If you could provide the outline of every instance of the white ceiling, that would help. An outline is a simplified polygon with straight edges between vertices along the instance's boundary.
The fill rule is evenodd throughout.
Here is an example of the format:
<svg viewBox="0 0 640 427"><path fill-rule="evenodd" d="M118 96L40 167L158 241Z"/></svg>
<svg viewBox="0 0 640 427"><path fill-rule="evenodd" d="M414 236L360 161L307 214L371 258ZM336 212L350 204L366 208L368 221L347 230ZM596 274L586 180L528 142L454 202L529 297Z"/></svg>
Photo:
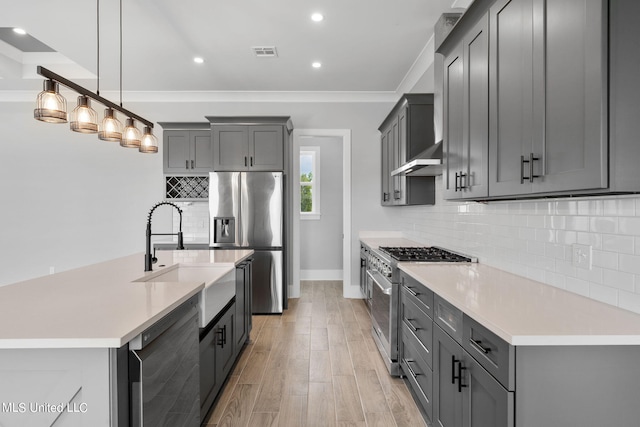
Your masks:
<svg viewBox="0 0 640 427"><path fill-rule="evenodd" d="M338 92L397 92L432 37L433 26L441 14L451 10L454 0L316 0L312 2L296 0L123 0L123 91L163 91ZM3 69L14 69L22 63L22 76L8 73L0 80L0 90L38 90L42 84L35 74L36 62L92 90L96 90L96 2L89 0L66 0L62 3L43 0L26 0L1 9L0 27L21 27L68 59L68 65L58 57L15 51L9 45L0 46L0 76ZM100 0L100 91L117 91L119 86L119 0ZM252 46L277 46L278 58L256 58L251 50ZM319 23L311 22L310 15L314 12L322 12L326 19ZM206 60L201 66L193 62L193 56L201 56ZM312 61L322 61L322 67L318 70L311 67ZM455 6L459 8L461 0L455 0Z"/></svg>

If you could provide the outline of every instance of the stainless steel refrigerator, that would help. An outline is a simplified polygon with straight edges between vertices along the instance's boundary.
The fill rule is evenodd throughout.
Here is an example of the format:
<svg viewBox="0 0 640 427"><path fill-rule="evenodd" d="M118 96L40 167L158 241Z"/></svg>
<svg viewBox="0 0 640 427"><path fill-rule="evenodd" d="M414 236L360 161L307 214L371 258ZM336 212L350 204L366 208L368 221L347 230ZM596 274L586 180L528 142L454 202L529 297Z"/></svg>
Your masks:
<svg viewBox="0 0 640 427"><path fill-rule="evenodd" d="M254 249L252 269L252 314L282 313L286 295L284 285L284 192L283 172L211 172L209 184L210 244L211 249Z"/></svg>

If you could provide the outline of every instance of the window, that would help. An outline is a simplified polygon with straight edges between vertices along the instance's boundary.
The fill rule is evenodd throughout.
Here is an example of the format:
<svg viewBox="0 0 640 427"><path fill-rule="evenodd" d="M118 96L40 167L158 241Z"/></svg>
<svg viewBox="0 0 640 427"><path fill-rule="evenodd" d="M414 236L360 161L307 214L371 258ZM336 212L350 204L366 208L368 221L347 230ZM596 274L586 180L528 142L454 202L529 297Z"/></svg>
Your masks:
<svg viewBox="0 0 640 427"><path fill-rule="evenodd" d="M320 186L319 165L320 147L301 147L300 154L300 207L301 219L320 219Z"/></svg>

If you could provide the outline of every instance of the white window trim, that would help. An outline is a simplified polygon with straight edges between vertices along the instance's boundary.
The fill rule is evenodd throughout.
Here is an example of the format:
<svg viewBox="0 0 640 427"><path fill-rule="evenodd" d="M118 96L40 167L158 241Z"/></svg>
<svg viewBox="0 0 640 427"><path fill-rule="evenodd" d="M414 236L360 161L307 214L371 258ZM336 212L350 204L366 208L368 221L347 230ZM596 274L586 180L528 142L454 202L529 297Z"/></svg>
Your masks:
<svg viewBox="0 0 640 427"><path fill-rule="evenodd" d="M320 166L320 146L301 146L300 149L299 156L303 154L311 154L313 158L313 167L312 198L313 212L300 212L300 220L320 220L321 216L321 208L320 185L321 181ZM298 182L301 186L302 183Z"/></svg>

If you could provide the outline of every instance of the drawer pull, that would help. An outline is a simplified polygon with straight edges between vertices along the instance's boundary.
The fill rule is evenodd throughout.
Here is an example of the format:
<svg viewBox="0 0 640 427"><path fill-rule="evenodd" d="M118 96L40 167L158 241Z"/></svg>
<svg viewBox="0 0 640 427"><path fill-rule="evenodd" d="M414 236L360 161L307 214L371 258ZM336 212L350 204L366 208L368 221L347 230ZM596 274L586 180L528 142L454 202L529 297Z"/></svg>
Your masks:
<svg viewBox="0 0 640 427"><path fill-rule="evenodd" d="M412 288L406 285L403 285L403 288L413 296L416 297L420 294L416 292L412 289Z"/></svg>
<svg viewBox="0 0 640 427"><path fill-rule="evenodd" d="M411 363L415 362L414 361L410 359L403 359L404 363L407 367L411 376L415 379L419 374L415 373L410 364Z"/></svg>
<svg viewBox="0 0 640 427"><path fill-rule="evenodd" d="M458 373L457 377L458 381L458 392L462 393L462 388L464 388L468 386L466 384L462 384L463 376L462 371L466 370L468 368L463 367L461 361L459 361L458 364Z"/></svg>
<svg viewBox="0 0 640 427"><path fill-rule="evenodd" d="M421 329L423 328L415 327L411 322L415 319L410 319L404 318L404 322L413 332L417 332L420 328Z"/></svg>
<svg viewBox="0 0 640 427"><path fill-rule="evenodd" d="M472 338L469 339L469 340L472 346L479 351L484 354L488 354L491 350L490 348L485 348L480 344L482 344L480 340L477 341Z"/></svg>

